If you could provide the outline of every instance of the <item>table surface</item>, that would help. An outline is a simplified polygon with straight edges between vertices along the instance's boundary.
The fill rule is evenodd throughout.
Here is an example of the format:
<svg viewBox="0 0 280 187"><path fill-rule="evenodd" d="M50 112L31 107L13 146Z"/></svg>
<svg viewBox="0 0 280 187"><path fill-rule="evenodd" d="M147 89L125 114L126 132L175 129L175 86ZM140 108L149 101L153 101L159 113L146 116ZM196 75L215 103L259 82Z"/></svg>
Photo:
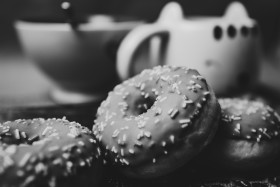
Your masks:
<svg viewBox="0 0 280 187"><path fill-rule="evenodd" d="M11 54L11 56L0 57L0 102L1 106L28 106L32 105L34 106L51 105L55 104L53 100L49 97L49 91L56 86L44 75L40 71L37 67L24 56L20 54Z"/></svg>

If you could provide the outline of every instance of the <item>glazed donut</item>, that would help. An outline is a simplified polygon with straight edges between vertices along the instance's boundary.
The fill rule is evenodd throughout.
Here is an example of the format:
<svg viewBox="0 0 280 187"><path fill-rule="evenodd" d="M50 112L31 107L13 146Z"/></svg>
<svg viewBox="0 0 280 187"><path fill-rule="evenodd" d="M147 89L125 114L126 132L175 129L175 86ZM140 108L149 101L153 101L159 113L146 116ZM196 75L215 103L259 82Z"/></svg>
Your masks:
<svg viewBox="0 0 280 187"><path fill-rule="evenodd" d="M218 99L222 109L222 116L219 128L216 136L210 145L207 157L212 159L211 163L223 169L235 171L243 171L254 170L266 167L270 164L274 162L276 158L280 156L280 140L279 136L280 130L280 117L272 108L259 101L249 101L245 99L235 98Z"/></svg>
<svg viewBox="0 0 280 187"><path fill-rule="evenodd" d="M80 185L85 186L96 185L99 181L102 169L102 160L100 156L100 151L97 145L96 140L91 131L77 123L67 121L65 118L61 119L45 119L38 118L34 119L10 121L0 124L0 187L33 187L38 186L42 187L67 186L75 186ZM87 180L83 179L87 176Z"/></svg>
<svg viewBox="0 0 280 187"><path fill-rule="evenodd" d="M112 92L110 92L106 100L102 102L98 109L93 132L104 147L111 162L114 165L127 177L147 178L163 176L170 173L186 163L202 150L211 140L216 130L219 121L220 111L220 107L214 93L205 80L197 71L183 67L157 66L152 69L148 69L116 86Z"/></svg>

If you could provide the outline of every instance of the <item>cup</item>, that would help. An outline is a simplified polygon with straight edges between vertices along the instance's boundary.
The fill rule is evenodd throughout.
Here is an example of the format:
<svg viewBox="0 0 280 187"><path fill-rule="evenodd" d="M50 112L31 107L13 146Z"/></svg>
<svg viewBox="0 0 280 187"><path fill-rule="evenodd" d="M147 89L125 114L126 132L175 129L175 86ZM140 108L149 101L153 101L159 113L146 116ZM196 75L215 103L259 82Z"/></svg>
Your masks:
<svg viewBox="0 0 280 187"><path fill-rule="evenodd" d="M121 41L130 30L142 23L143 21L124 18L115 17L107 15L91 15L86 22L78 23L74 29L69 23L61 23L26 20L16 20L15 27L24 52L41 71L54 82L57 87L50 92L53 99L59 103L79 103L99 100L104 98L109 90L119 81L116 71L116 51Z"/></svg>
<svg viewBox="0 0 280 187"><path fill-rule="evenodd" d="M163 8L158 19L155 23L147 24L142 25L132 30L123 40L118 50L117 57L117 70L120 78L124 80L140 72L144 69L159 65L186 66L190 68L196 69L205 77L207 81L213 88L217 95L226 95L236 93L252 87L256 84L258 78L260 41L257 22L249 17L245 8L241 3L234 2L229 5L223 16L217 17L212 16L206 17L184 17L182 9L178 3L174 2L170 2ZM144 58L142 49L147 49Z"/></svg>

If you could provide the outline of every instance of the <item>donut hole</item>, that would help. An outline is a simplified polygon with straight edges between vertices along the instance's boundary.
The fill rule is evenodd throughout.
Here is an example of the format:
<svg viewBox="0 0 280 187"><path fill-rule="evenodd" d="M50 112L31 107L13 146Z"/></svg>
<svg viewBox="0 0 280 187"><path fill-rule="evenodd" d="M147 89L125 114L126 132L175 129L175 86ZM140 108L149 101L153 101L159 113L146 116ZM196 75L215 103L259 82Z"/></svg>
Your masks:
<svg viewBox="0 0 280 187"><path fill-rule="evenodd" d="M141 97L143 98L139 98L135 101L134 108L135 109L133 109L131 114L137 116L145 113L151 108L155 101L156 100L152 97L145 98Z"/></svg>
<svg viewBox="0 0 280 187"><path fill-rule="evenodd" d="M147 97L146 97L140 93L136 93L134 94L129 96L126 100L127 106L128 106L126 111L125 112L128 117L134 116L138 116L147 112L154 104L156 100L155 96L154 95L150 95Z"/></svg>

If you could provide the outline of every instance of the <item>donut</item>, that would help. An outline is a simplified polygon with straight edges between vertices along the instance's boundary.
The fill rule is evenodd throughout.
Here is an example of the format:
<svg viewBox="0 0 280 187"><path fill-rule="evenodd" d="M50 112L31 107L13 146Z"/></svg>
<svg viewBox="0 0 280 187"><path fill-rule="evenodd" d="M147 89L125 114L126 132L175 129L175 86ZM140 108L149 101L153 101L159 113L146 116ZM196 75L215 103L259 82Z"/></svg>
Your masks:
<svg viewBox="0 0 280 187"><path fill-rule="evenodd" d="M214 135L219 121L220 113L220 106L212 90L209 86L204 78L195 70L184 67L162 66L157 66L151 69L148 69L116 86L108 95L107 99L103 101L97 111L96 119L93 128L93 132L106 153L106 157L110 163L118 169L123 176L133 178L154 178L166 175L174 171L189 161L197 154L210 142Z"/></svg>
<svg viewBox="0 0 280 187"><path fill-rule="evenodd" d="M94 186L100 181L102 170L103 161L100 155L100 149L95 138L90 130L75 122L70 122L64 118L60 119L47 119L38 118L34 119L21 119L0 124L0 187L33 187L38 186L42 187L67 186Z"/></svg>
<svg viewBox="0 0 280 187"><path fill-rule="evenodd" d="M257 171L270 165L273 164L280 155L280 139L279 135L280 131L280 116L269 106L260 101L256 101L239 98L222 98L218 100L222 109L222 118L216 135L212 143L210 144L206 154L215 168L220 168L223 170L227 170L243 172L252 171Z"/></svg>

